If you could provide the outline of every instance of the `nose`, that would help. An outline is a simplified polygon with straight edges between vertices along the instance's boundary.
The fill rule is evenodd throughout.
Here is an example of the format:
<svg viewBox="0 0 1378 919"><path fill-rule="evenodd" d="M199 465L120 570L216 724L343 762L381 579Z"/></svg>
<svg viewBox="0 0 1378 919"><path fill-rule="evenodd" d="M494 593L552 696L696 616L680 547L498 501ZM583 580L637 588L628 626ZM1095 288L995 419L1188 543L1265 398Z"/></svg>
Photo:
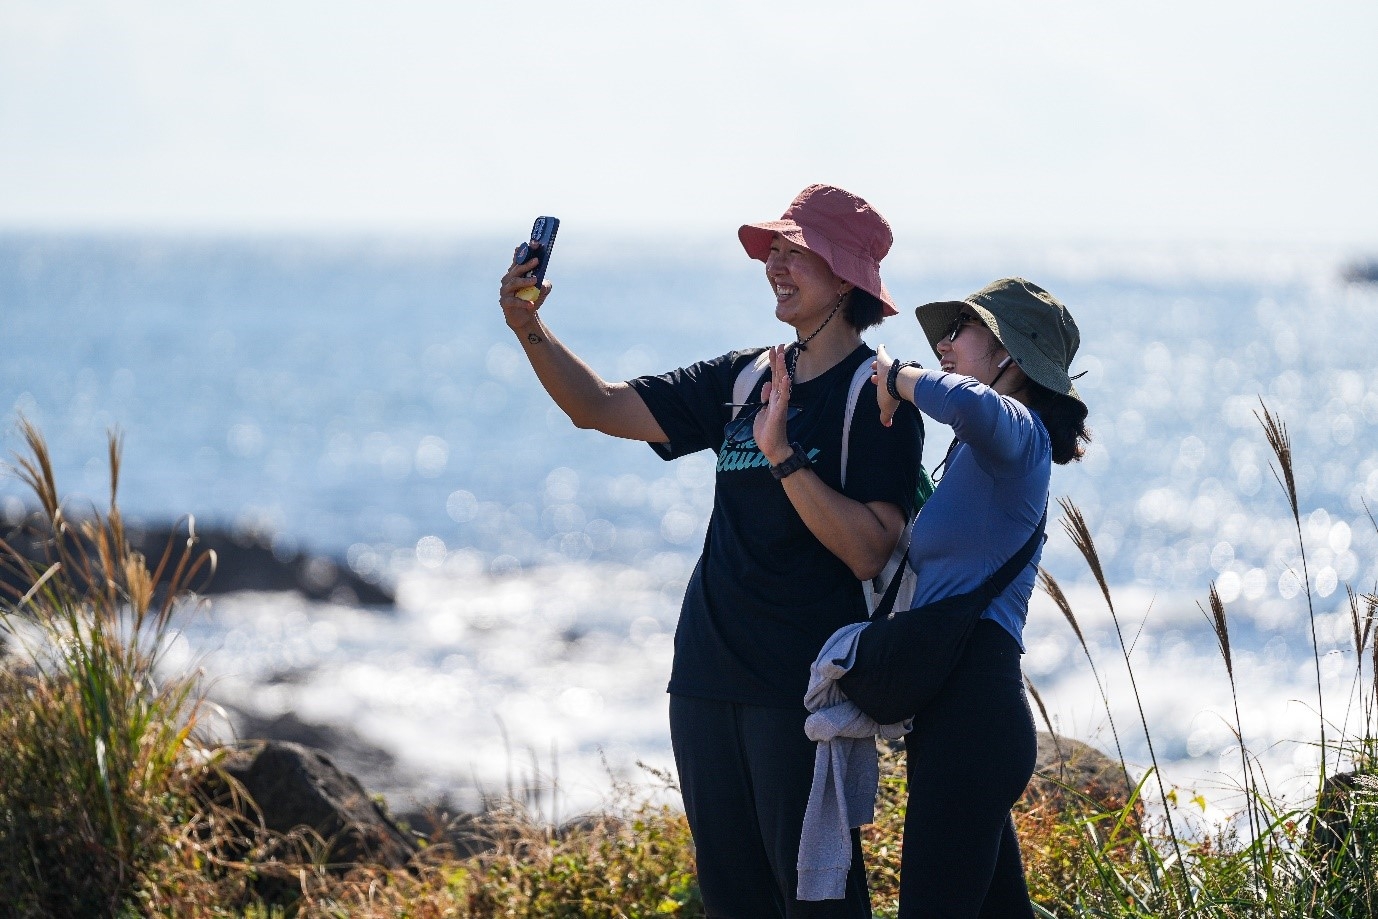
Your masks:
<svg viewBox="0 0 1378 919"><path fill-rule="evenodd" d="M935 347L940 356L945 356L947 352L952 351L952 343L947 336L943 336L938 342Z"/></svg>
<svg viewBox="0 0 1378 919"><path fill-rule="evenodd" d="M782 263L779 252L772 250L768 254L765 263L765 270L768 275L773 275L782 271Z"/></svg>

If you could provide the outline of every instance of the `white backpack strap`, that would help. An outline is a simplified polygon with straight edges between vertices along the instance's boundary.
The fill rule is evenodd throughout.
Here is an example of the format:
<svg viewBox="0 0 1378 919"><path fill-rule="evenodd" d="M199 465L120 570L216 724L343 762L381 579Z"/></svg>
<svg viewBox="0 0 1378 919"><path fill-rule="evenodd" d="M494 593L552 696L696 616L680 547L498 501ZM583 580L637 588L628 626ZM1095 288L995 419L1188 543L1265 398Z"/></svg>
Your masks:
<svg viewBox="0 0 1378 919"><path fill-rule="evenodd" d="M873 612L881 600L892 578L902 577L895 602L894 610L910 609L916 585L916 574L907 559L909 545L912 538L912 532L917 520L917 513L908 522L896 546L881 573L871 580L862 582L868 611Z"/></svg>
<svg viewBox="0 0 1378 919"><path fill-rule="evenodd" d="M753 362L742 369L734 380L732 397L732 401L736 406L744 404L770 365L770 349L765 349ZM740 411L741 408L734 408L731 414L734 419Z"/></svg>
<svg viewBox="0 0 1378 919"><path fill-rule="evenodd" d="M897 576L902 578L894 609L908 609L914 592L916 577L914 572L907 562L907 552L917 515L910 518L897 544L882 571L876 578L862 582L868 610L874 611L891 579ZM866 360L859 365L854 373L849 390L842 431L841 464L841 483L845 488L849 450L850 428L860 396L871 376L871 360Z"/></svg>
<svg viewBox="0 0 1378 919"><path fill-rule="evenodd" d="M856 369L851 380L843 421L841 447L841 484L844 488L846 484L849 452L850 431L855 411L860 395L871 376L871 360L864 360Z"/></svg>

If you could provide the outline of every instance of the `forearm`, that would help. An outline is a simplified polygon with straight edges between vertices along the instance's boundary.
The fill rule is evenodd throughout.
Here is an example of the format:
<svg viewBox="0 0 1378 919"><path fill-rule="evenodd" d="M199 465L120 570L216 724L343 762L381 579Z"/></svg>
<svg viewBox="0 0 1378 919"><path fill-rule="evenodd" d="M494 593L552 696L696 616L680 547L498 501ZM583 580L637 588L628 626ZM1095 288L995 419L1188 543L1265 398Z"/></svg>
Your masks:
<svg viewBox="0 0 1378 919"><path fill-rule="evenodd" d="M537 264L534 256L525 263L511 265L503 276L499 288L499 303L508 326L516 335L539 381L550 396L578 427L595 429L611 435L654 443L665 443L667 437L639 394L625 383L608 383L549 332L537 313L553 289L549 281L543 282L534 302L525 296L532 285L529 273Z"/></svg>
<svg viewBox="0 0 1378 919"><path fill-rule="evenodd" d="M530 324L526 329L514 330L526 356L542 386L561 409L569 416L576 426L586 428L593 427L600 412L599 406L608 396L610 386L599 374L586 364L557 338L550 331L539 318L533 316Z"/></svg>
<svg viewBox="0 0 1378 919"><path fill-rule="evenodd" d="M858 579L869 580L882 571L902 533L904 524L903 516L898 506L884 502L860 503L831 488L810 469L805 468L780 480L794 508L810 531L826 548L843 561Z"/></svg>
<svg viewBox="0 0 1378 919"><path fill-rule="evenodd" d="M814 536L849 567L858 579L867 580L880 573L899 539L906 522L898 505L879 501L862 504L825 484L808 466L785 475L780 481L795 510ZM752 429L759 449L773 467L788 460L794 449L787 436L787 414L793 384L784 361L784 348L776 346L771 353L772 380L763 385L762 398L767 404L766 409L758 414Z"/></svg>

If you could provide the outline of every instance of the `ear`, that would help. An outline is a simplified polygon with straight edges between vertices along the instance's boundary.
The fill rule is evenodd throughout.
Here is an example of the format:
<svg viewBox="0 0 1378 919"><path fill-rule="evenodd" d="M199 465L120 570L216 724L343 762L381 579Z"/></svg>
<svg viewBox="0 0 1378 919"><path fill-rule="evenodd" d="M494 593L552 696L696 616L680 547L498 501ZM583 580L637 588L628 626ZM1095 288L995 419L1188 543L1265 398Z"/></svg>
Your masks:
<svg viewBox="0 0 1378 919"><path fill-rule="evenodd" d="M840 296L850 293L855 287L852 283L842 280L838 290Z"/></svg>
<svg viewBox="0 0 1378 919"><path fill-rule="evenodd" d="M1000 379L1007 382L1007 388L1001 390L1007 394L1018 392L1030 383L1030 378L1024 373L1022 369L1007 352L1005 357L997 363L997 373L1001 374Z"/></svg>

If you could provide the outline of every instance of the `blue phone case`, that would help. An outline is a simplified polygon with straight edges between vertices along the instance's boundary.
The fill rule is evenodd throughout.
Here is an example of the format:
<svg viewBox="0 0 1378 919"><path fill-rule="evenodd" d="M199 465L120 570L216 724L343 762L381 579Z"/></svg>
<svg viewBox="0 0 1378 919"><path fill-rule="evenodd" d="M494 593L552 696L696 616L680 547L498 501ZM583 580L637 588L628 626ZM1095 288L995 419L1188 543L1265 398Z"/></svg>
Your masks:
<svg viewBox="0 0 1378 919"><path fill-rule="evenodd" d="M534 285L539 286L544 279L559 226L559 219L551 216L539 216L533 224L529 241L520 245L515 260L518 265L532 258L533 250L538 256L539 260L535 270L528 275L534 279Z"/></svg>

